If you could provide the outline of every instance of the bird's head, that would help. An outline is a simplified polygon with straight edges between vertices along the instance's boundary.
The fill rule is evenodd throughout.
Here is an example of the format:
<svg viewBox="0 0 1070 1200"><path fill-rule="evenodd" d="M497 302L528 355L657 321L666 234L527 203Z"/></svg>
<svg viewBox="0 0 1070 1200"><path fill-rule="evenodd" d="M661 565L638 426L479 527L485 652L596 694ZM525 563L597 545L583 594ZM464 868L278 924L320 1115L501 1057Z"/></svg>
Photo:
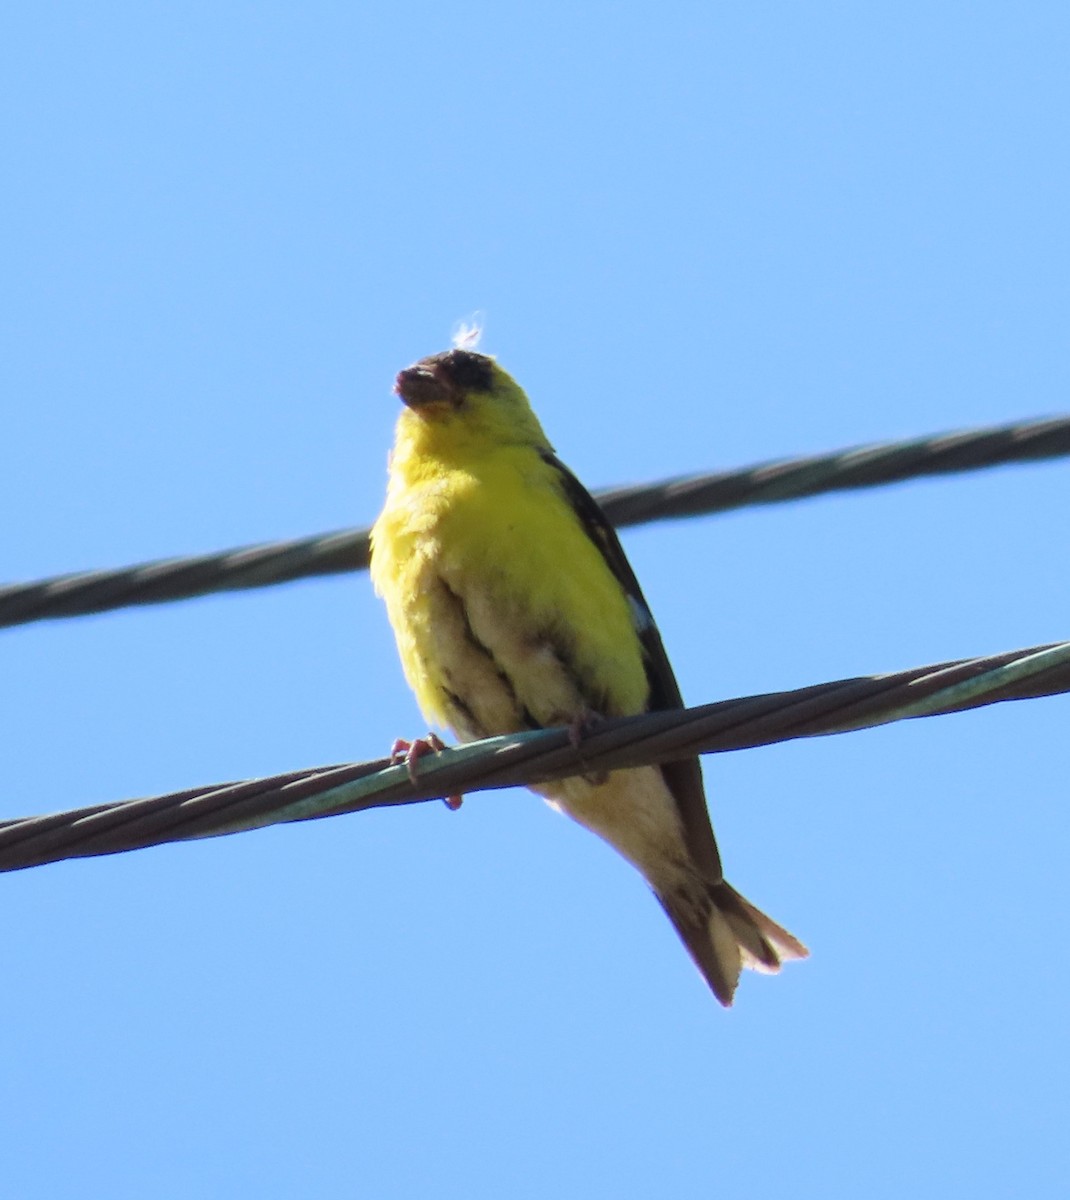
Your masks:
<svg viewBox="0 0 1070 1200"><path fill-rule="evenodd" d="M407 433L424 443L444 450L451 445L490 449L505 445L551 448L522 388L490 357L465 349L457 348L422 359L398 374L394 389L408 409L401 417Z"/></svg>

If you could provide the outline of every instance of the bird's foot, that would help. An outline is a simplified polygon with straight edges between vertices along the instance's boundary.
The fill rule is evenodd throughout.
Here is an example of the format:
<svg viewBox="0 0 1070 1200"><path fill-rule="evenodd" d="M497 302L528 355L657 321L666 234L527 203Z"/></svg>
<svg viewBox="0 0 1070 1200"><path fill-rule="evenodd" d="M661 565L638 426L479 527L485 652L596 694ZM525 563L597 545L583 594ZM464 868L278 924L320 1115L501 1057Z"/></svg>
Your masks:
<svg viewBox="0 0 1070 1200"><path fill-rule="evenodd" d="M396 739L391 747L390 758L392 763L399 764L404 763L410 780L414 785L417 781L419 759L428 753L437 753L446 749L446 745L436 733L429 732L425 738L418 738L411 742L401 738ZM464 799L461 795L446 796L442 800L451 811L457 811L461 806Z"/></svg>
<svg viewBox="0 0 1070 1200"><path fill-rule="evenodd" d="M568 727L568 735L570 744L578 750L586 737L593 733L604 723L605 719L603 715L593 710L584 710L570 721ZM597 786L605 782L608 777L608 772L603 769L583 773L582 779L591 784Z"/></svg>
<svg viewBox="0 0 1070 1200"><path fill-rule="evenodd" d="M568 727L568 733L570 744L578 750L584 738L597 730L604 722L605 718L599 713L593 710L584 710L570 721Z"/></svg>

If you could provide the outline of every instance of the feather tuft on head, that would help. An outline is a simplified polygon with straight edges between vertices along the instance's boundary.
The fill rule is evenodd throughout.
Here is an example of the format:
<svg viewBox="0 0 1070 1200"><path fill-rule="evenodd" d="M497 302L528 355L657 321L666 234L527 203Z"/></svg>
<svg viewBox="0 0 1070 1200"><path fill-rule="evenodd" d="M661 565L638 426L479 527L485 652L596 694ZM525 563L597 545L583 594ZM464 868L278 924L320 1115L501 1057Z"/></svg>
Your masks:
<svg viewBox="0 0 1070 1200"><path fill-rule="evenodd" d="M481 312L477 311L455 325L451 338L451 344L455 349L473 351L477 349L482 338L485 326L485 315Z"/></svg>

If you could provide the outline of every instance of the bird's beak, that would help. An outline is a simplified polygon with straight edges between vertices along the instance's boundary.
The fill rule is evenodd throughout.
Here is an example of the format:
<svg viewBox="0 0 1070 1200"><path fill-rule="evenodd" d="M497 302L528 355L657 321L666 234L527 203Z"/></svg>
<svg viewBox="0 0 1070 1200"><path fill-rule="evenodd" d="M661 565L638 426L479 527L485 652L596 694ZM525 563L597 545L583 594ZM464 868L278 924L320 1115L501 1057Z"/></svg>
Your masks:
<svg viewBox="0 0 1070 1200"><path fill-rule="evenodd" d="M446 377L433 366L418 363L401 371L397 376L394 390L408 407L418 410L434 407L456 406L459 397L455 388Z"/></svg>

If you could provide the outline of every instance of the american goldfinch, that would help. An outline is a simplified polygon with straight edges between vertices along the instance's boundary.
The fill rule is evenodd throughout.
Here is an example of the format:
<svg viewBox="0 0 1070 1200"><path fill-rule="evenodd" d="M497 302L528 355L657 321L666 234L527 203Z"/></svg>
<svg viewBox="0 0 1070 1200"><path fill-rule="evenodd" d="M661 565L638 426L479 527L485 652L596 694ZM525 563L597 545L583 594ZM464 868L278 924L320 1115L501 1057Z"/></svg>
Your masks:
<svg viewBox="0 0 1070 1200"><path fill-rule="evenodd" d="M428 721L452 729L461 741L553 726L569 726L578 733L593 720L682 707L682 698L653 619L615 533L593 498L557 457L522 389L492 358L460 347L423 359L397 376L395 390L403 402L390 464L387 502L372 531L371 579L387 606L405 674ZM719 1002L730 1005L743 966L774 973L785 960L806 957L806 947L725 883L697 759L550 782L535 789L560 810L603 838L643 874Z"/></svg>

